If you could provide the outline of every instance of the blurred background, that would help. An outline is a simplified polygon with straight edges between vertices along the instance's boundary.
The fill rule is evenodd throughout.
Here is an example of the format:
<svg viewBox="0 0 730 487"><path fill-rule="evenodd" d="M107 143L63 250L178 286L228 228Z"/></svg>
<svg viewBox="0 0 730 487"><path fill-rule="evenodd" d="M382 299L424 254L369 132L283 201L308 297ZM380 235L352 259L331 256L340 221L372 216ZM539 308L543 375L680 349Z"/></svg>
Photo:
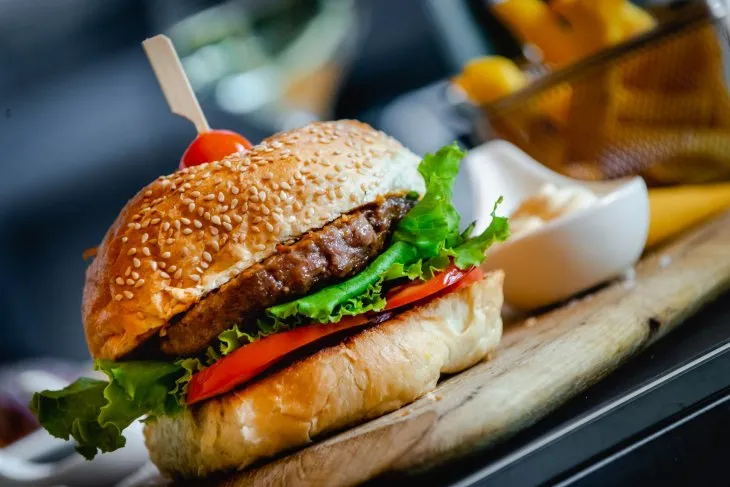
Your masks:
<svg viewBox="0 0 730 487"><path fill-rule="evenodd" d="M436 88L458 73L470 59L492 53L529 61L522 44L494 14L485 0L71 0L0 0L0 141L2 172L0 189L0 363L47 355L79 360L88 358L80 320L80 301L86 264L81 253L97 245L125 202L154 177L174 171L181 155L195 134L192 124L170 113L139 42L160 32L170 35L212 127L236 130L255 143L270 134L318 119L358 118L390 133L419 154L436 148L471 131L462 117L455 116L445 90Z"/></svg>

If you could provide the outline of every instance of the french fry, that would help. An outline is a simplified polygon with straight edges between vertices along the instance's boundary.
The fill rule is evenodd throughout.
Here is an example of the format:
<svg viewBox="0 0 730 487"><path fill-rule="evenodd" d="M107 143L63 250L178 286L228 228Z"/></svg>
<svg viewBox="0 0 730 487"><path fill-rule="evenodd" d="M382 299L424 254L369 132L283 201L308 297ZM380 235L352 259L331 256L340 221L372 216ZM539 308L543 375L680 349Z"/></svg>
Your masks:
<svg viewBox="0 0 730 487"><path fill-rule="evenodd" d="M620 19L624 39L629 39L649 31L656 27L657 23L653 16L643 9L627 1L625 1L621 10Z"/></svg>
<svg viewBox="0 0 730 487"><path fill-rule="evenodd" d="M607 177L612 178L641 173L652 185L685 184L697 184L730 179L730 132L722 129L666 128L623 126L613 132L611 142L605 145L599 156L599 160Z"/></svg>
<svg viewBox="0 0 730 487"><path fill-rule="evenodd" d="M491 5L490 8L497 18L517 35L523 42L536 45L542 52L546 63L557 66L567 65L576 59L575 45L570 31L556 14L542 0L505 0Z"/></svg>
<svg viewBox="0 0 730 487"><path fill-rule="evenodd" d="M677 93L648 90L641 90L634 88L620 85L616 87L617 111L617 118L622 122L629 122L655 125L660 127L669 126L685 125L710 127L713 122L715 107L717 100L716 94L708 90L695 90Z"/></svg>
<svg viewBox="0 0 730 487"><path fill-rule="evenodd" d="M461 74L454 78L453 82L464 90L472 101L479 104L486 104L497 99L515 92L525 87L528 83L526 76L511 60L500 56L485 56L473 60L466 64Z"/></svg>
<svg viewBox="0 0 730 487"><path fill-rule="evenodd" d="M566 127L566 133L568 149L567 154L569 161L597 160L597 151L605 142L617 125L617 106L616 87L621 83L620 70L614 66L604 66L576 81L573 85L569 115Z"/></svg>

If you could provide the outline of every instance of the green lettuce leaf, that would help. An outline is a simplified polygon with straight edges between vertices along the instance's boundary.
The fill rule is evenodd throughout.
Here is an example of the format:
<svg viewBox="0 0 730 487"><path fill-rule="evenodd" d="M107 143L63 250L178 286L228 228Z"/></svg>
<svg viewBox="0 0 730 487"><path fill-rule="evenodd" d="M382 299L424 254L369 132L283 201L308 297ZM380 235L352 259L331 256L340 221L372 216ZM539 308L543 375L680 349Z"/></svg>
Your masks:
<svg viewBox="0 0 730 487"><path fill-rule="evenodd" d="M72 437L78 442L77 451L88 459L93 458L98 450L107 452L115 450L124 446L125 440L121 435L118 427L112 424L103 426L98 422L98 417L102 407L107 403L103 392L109 383L105 381L87 378L80 378L62 390L56 391L44 391L33 395L30 405L31 410L37 418L40 424L53 436L67 440Z"/></svg>
<svg viewBox="0 0 730 487"><path fill-rule="evenodd" d="M271 307L266 310L268 316L273 319L282 321L293 319L299 321L303 319L319 323L329 323L339 321L341 317L360 309L363 313L368 306L378 306L379 300L374 296L367 297L368 292L372 293L372 289L382 278L394 264L409 264L418 260L418 254L415 247L405 242L396 242L374 260L361 272L355 276L343 282L325 288L312 294L290 302Z"/></svg>
<svg viewBox="0 0 730 487"><path fill-rule="evenodd" d="M466 239L464 242L453 248L448 250L448 255L453 257L456 266L462 269L481 264L485 258L486 249L496 242L501 241L505 241L509 236L509 226L507 218L496 216L496 211L498 206L502 201L501 196L495 204L491 214L492 219L489 226L478 236Z"/></svg>
<svg viewBox="0 0 730 487"><path fill-rule="evenodd" d="M459 235L460 217L458 212L451 202L453 187L459 168L460 162L466 154L454 143L442 148L434 154L426 154L419 166L419 172L423 177L426 184L426 191L423 197L405 216L399 223L393 237L393 242L406 242L416 247L420 258L425 259L435 257L440 254L443 248L454 244Z"/></svg>
<svg viewBox="0 0 730 487"><path fill-rule="evenodd" d="M77 451L89 460L99 451L108 453L124 446L125 442L122 431L134 421L146 415L151 417L174 414L182 410L185 385L177 382L188 374L179 363L142 362L115 362L99 360L94 365L109 377L109 381L81 378L60 391L44 391L34 394L30 406L42 426L54 436L65 439L74 438L78 444Z"/></svg>

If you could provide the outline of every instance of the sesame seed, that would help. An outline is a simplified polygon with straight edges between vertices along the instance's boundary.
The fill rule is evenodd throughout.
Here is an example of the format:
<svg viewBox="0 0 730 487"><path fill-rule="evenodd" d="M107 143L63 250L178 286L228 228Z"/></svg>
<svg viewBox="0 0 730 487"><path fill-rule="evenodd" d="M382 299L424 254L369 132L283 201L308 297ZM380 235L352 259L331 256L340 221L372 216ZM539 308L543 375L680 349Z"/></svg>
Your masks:
<svg viewBox="0 0 730 487"><path fill-rule="evenodd" d="M124 236L121 239L122 242L125 243L128 241L128 237Z"/></svg>
<svg viewBox="0 0 730 487"><path fill-rule="evenodd" d="M206 262L201 262L200 267L203 269L207 269L209 268L209 264Z"/></svg>
<svg viewBox="0 0 730 487"><path fill-rule="evenodd" d="M213 224L219 225L221 224L221 220L219 216L217 215L213 215L215 216L212 216L211 220Z"/></svg>
<svg viewBox="0 0 730 487"><path fill-rule="evenodd" d="M114 297L115 300L117 301L121 301L123 297L122 294L116 294Z"/></svg>
<svg viewBox="0 0 730 487"><path fill-rule="evenodd" d="M193 233L193 230L189 228L184 228L182 231L183 234L185 235L189 235Z"/></svg>
<svg viewBox="0 0 730 487"><path fill-rule="evenodd" d="M175 241L175 239L173 238L170 238L166 239L165 243L168 245L172 245Z"/></svg>
<svg viewBox="0 0 730 487"><path fill-rule="evenodd" d="M180 220L175 220L174 225L177 230L180 230L181 226L181 224Z"/></svg>
<svg viewBox="0 0 730 487"><path fill-rule="evenodd" d="M239 188L234 186L234 187L231 188L231 193L235 195L239 194Z"/></svg>
<svg viewBox="0 0 730 487"><path fill-rule="evenodd" d="M198 207L197 210L197 212L199 216L203 216L204 212L205 212L205 208L203 207Z"/></svg>
<svg viewBox="0 0 730 487"><path fill-rule="evenodd" d="M222 224L224 228L228 231L232 231L233 228L231 224L227 222L223 222Z"/></svg>
<svg viewBox="0 0 730 487"><path fill-rule="evenodd" d="M264 219L260 216L258 215L253 217L252 222L255 224L259 223Z"/></svg>
<svg viewBox="0 0 730 487"><path fill-rule="evenodd" d="M230 223L231 221L231 220L230 216L226 215L223 215L222 218L223 221Z"/></svg>
<svg viewBox="0 0 730 487"><path fill-rule="evenodd" d="M219 232L218 228L211 226L210 229L211 234L214 235L218 235L219 233Z"/></svg>
<svg viewBox="0 0 730 487"><path fill-rule="evenodd" d="M130 275L131 271L131 266L128 266L125 271L124 276L126 277Z"/></svg>
<svg viewBox="0 0 730 487"><path fill-rule="evenodd" d="M179 220L184 224L187 225L190 225L191 224L191 220L187 218L183 217Z"/></svg>
<svg viewBox="0 0 730 487"><path fill-rule="evenodd" d="M235 198L234 198L231 203L231 208L234 209L238 206L239 202L239 200Z"/></svg>
<svg viewBox="0 0 730 487"><path fill-rule="evenodd" d="M160 276L164 279L170 279L170 275L163 271L160 271Z"/></svg>
<svg viewBox="0 0 730 487"><path fill-rule="evenodd" d="M274 228L272 224L268 222L267 221L265 225L267 230L267 231L272 232L274 231Z"/></svg>
<svg viewBox="0 0 730 487"><path fill-rule="evenodd" d="M195 271L199 273L199 274L203 274L204 272L202 268L198 266L195 269Z"/></svg>
<svg viewBox="0 0 730 487"><path fill-rule="evenodd" d="M221 192L219 192L217 197L218 201L219 202L221 203L225 201L225 197L223 193Z"/></svg>
<svg viewBox="0 0 730 487"><path fill-rule="evenodd" d="M167 259L171 257L171 253L168 251L166 251L161 254L161 256L162 258Z"/></svg>
<svg viewBox="0 0 730 487"><path fill-rule="evenodd" d="M167 264L164 262L159 262L158 265L160 268L161 269L165 269Z"/></svg>
<svg viewBox="0 0 730 487"><path fill-rule="evenodd" d="M210 220L211 218L210 212L205 212L205 214L203 215L206 220Z"/></svg>
<svg viewBox="0 0 730 487"><path fill-rule="evenodd" d="M254 244L254 249L257 250L261 251L265 250L266 246L267 245L261 244L256 244L255 246Z"/></svg>
<svg viewBox="0 0 730 487"><path fill-rule="evenodd" d="M134 280L138 280L140 277L139 273L135 271L134 270L131 274L131 275Z"/></svg>
<svg viewBox="0 0 730 487"><path fill-rule="evenodd" d="M215 195L211 193L211 194L206 195L204 198L206 201L210 201L214 199L215 199Z"/></svg>
<svg viewBox="0 0 730 487"><path fill-rule="evenodd" d="M152 190L147 190L144 194L144 196L148 197L152 195Z"/></svg>
<svg viewBox="0 0 730 487"><path fill-rule="evenodd" d="M261 231L259 227L257 226L252 226L251 229L254 233L259 233Z"/></svg>
<svg viewBox="0 0 730 487"><path fill-rule="evenodd" d="M135 283L134 287L137 288L142 287L140 286L144 285L145 281L144 279L140 279Z"/></svg>
<svg viewBox="0 0 730 487"><path fill-rule="evenodd" d="M199 229L202 228L203 225L202 224L199 220L195 219L193 222L194 226Z"/></svg>
<svg viewBox="0 0 730 487"><path fill-rule="evenodd" d="M201 196L201 194L198 190L191 192L191 196L195 198L197 198Z"/></svg>
<svg viewBox="0 0 730 487"><path fill-rule="evenodd" d="M141 261L137 258L135 257L133 260L133 265L135 268L139 268L141 265Z"/></svg>
<svg viewBox="0 0 730 487"><path fill-rule="evenodd" d="M210 243L210 245L216 252L220 250L220 247L217 241L216 240L212 240Z"/></svg>
<svg viewBox="0 0 730 487"><path fill-rule="evenodd" d="M200 276L196 274L192 274L188 277L190 277L190 279L196 282L198 282L200 280Z"/></svg>
<svg viewBox="0 0 730 487"><path fill-rule="evenodd" d="M241 223L243 219L242 218L240 215L236 214L234 214L232 218L237 223Z"/></svg>
<svg viewBox="0 0 730 487"><path fill-rule="evenodd" d="M188 210L189 212L193 212L194 211L196 206L195 203L190 203L188 206Z"/></svg>
<svg viewBox="0 0 730 487"><path fill-rule="evenodd" d="M131 292L127 290L125 290L124 292L123 290L124 297L131 300L134 296L135 295Z"/></svg>
<svg viewBox="0 0 730 487"><path fill-rule="evenodd" d="M182 276L183 271L182 268L178 268L174 275L175 280L176 279L180 279Z"/></svg>
<svg viewBox="0 0 730 487"><path fill-rule="evenodd" d="M117 277L115 281L118 285L124 285L125 282L123 278L121 277Z"/></svg>
<svg viewBox="0 0 730 487"><path fill-rule="evenodd" d="M204 252L203 253L203 257L206 261L211 262L212 262L212 257L210 253L206 251Z"/></svg>
<svg viewBox="0 0 730 487"><path fill-rule="evenodd" d="M163 231L168 231L170 227L170 223L167 221L163 223L162 228Z"/></svg>
<svg viewBox="0 0 730 487"><path fill-rule="evenodd" d="M153 225L156 225L160 223L160 218L154 218L151 220L151 224Z"/></svg>

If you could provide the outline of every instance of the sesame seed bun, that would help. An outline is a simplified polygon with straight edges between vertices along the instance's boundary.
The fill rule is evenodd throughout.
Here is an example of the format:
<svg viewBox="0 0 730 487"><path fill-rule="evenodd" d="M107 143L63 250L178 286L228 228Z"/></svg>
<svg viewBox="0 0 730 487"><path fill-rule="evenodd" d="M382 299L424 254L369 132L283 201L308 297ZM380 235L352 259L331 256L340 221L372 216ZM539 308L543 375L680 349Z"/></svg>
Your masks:
<svg viewBox="0 0 730 487"><path fill-rule="evenodd" d="M292 240L380 197L423 190L423 181L417 171L419 158L391 138L365 124L353 121L316 123L271 137L244 154L235 154L221 161L185 169L159 178L144 188L128 202L105 236L87 273L82 306L82 314L88 345L93 357L113 360L126 355L151 336L162 333L168 321L249 267L273 254L277 245Z"/></svg>

